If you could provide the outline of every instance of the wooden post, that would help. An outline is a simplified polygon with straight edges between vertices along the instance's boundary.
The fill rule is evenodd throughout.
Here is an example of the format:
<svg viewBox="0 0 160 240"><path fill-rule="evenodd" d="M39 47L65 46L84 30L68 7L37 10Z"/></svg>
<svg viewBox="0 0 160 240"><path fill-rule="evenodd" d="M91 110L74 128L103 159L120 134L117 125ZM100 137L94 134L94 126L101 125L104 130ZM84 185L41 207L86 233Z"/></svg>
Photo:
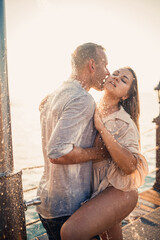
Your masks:
<svg viewBox="0 0 160 240"><path fill-rule="evenodd" d="M157 148L156 153L156 168L158 168L157 172L156 173L156 181L154 185L153 184L153 188L157 191L160 192L160 108L159 109L159 116L152 121L156 123L156 144ZM159 108L160 106L160 80L158 84L154 89L154 90L158 91L158 92Z"/></svg>
<svg viewBox="0 0 160 240"><path fill-rule="evenodd" d="M13 162L12 141L11 127L10 112L10 104L8 86L8 82L7 61L7 55L6 40L5 19L5 7L4 0L0 0L0 173L8 173L13 171Z"/></svg>
<svg viewBox="0 0 160 240"><path fill-rule="evenodd" d="M12 145L11 122L10 113L10 106L8 86L7 56L6 40L5 19L5 0L0 0L0 239L13 240L27 240L26 234L25 219L23 198L22 179L22 171L14 172L13 156Z"/></svg>
<svg viewBox="0 0 160 240"><path fill-rule="evenodd" d="M157 172L156 173L156 180L153 186L153 187L156 191L160 192L160 114L158 117L153 120L154 123L155 121L156 125L156 144L157 148L156 153L156 168L158 168Z"/></svg>

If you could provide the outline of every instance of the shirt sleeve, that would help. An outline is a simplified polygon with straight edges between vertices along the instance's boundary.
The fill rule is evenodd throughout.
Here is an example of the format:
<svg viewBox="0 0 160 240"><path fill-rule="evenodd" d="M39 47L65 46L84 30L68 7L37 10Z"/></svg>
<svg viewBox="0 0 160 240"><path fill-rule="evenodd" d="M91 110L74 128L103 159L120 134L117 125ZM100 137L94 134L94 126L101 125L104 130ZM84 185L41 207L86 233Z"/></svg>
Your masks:
<svg viewBox="0 0 160 240"><path fill-rule="evenodd" d="M112 162L107 173L107 178L110 184L116 188L123 191L128 191L135 190L144 184L145 177L147 176L148 172L148 166L147 162L145 158L142 154L134 154L137 160L137 166L136 170L132 173L128 175L124 174L124 172L119 168L118 168L114 162Z"/></svg>
<svg viewBox="0 0 160 240"><path fill-rule="evenodd" d="M129 191L134 190L141 186L144 182L144 180L148 172L148 167L147 162L144 156L140 154L139 149L139 134L138 130L136 126L132 120L128 123L118 120L117 124L115 125L116 127L116 132L114 127L114 136L119 143L127 149L133 153L137 160L137 166L136 170L132 173L128 175L126 174L112 161L110 165L109 169L107 173L107 178L110 184L116 188L123 191Z"/></svg>
<svg viewBox="0 0 160 240"><path fill-rule="evenodd" d="M86 95L77 98L72 100L68 103L66 105L58 121L56 126L53 131L49 140L47 148L47 154L49 158L58 158L65 155L71 151L72 151L73 147L77 142L89 122L93 116L94 112L95 104L92 98Z"/></svg>

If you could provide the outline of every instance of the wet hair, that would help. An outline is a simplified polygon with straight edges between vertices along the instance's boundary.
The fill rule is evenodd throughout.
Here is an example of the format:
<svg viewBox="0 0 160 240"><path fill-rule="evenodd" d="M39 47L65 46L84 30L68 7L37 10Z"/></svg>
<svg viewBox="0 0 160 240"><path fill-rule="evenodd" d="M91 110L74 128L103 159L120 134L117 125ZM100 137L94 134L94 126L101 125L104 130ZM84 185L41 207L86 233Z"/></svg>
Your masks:
<svg viewBox="0 0 160 240"><path fill-rule="evenodd" d="M94 60L97 64L99 60L99 55L97 53L97 49L100 49L104 51L106 50L103 47L103 46L93 43L89 43L91 42L80 45L76 48L71 57L71 59L72 67L76 69L81 69L83 67L87 60L94 59Z"/></svg>
<svg viewBox="0 0 160 240"><path fill-rule="evenodd" d="M133 81L131 86L129 90L129 97L127 99L119 101L119 105L122 105L126 112L130 115L132 119L135 123L139 131L139 124L140 108L139 97L138 84L136 75L132 68L128 67L125 67L125 69L127 69L132 73L133 77Z"/></svg>

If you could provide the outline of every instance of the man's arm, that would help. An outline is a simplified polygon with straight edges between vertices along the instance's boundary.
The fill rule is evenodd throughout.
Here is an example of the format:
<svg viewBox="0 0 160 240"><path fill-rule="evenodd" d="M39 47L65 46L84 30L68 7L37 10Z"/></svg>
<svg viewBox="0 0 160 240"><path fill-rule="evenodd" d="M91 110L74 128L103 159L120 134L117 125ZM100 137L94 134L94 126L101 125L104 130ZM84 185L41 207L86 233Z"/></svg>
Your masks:
<svg viewBox="0 0 160 240"><path fill-rule="evenodd" d="M62 156L67 156L63 158L64 159L73 158L71 157L80 154L80 150L73 150L80 138L81 134L86 134L85 131L86 127L92 119L93 116L94 104L93 100L84 95L71 100L71 101L66 104L60 117L54 129L53 130L47 145L46 147L47 151L48 158L53 159L57 159L62 160ZM81 148L81 154L84 154L84 152ZM69 160L70 163L73 160ZM89 143L86 144L89 145Z"/></svg>
<svg viewBox="0 0 160 240"><path fill-rule="evenodd" d="M54 159L49 159L51 163L58 164L76 164L86 162L92 160L101 160L105 158L107 153L106 149L102 148L94 147L90 148L86 148L74 147L72 151L65 155L61 157Z"/></svg>

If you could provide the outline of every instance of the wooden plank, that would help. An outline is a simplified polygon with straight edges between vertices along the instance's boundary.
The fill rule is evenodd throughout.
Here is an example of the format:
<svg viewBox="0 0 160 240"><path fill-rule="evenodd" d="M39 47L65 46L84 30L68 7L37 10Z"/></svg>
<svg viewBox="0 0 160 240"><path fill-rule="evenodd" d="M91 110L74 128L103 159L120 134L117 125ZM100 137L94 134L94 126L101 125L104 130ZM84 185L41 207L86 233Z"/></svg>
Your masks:
<svg viewBox="0 0 160 240"><path fill-rule="evenodd" d="M159 199L160 202L160 193L151 188L151 189L145 191L141 193L139 193L139 195L140 197L147 194L147 195L151 195L158 199Z"/></svg>
<svg viewBox="0 0 160 240"><path fill-rule="evenodd" d="M46 233L45 234L38 236L30 240L48 240L48 237Z"/></svg>
<svg viewBox="0 0 160 240"><path fill-rule="evenodd" d="M147 214L143 217L146 219L153 222L158 225L160 225L160 207L158 208L149 214Z"/></svg>
<svg viewBox="0 0 160 240"><path fill-rule="evenodd" d="M128 224L122 228L123 234L123 239L126 240L138 240L136 239L145 240L159 240L160 238L160 224L159 220L160 212L160 208L157 208L150 213L138 219L133 222Z"/></svg>
<svg viewBox="0 0 160 240"><path fill-rule="evenodd" d="M148 212L154 211L153 210L153 208L147 206L142 204L143 203L139 203L138 206L141 207L139 208L144 210Z"/></svg>
<svg viewBox="0 0 160 240"><path fill-rule="evenodd" d="M138 203L149 207L153 209L157 208L159 205L154 204L143 199L139 198L138 201Z"/></svg>
<svg viewBox="0 0 160 240"><path fill-rule="evenodd" d="M149 190L148 190L139 194L139 197L150 202L159 206L160 206L160 193L159 193L156 191L152 189L151 189Z"/></svg>

